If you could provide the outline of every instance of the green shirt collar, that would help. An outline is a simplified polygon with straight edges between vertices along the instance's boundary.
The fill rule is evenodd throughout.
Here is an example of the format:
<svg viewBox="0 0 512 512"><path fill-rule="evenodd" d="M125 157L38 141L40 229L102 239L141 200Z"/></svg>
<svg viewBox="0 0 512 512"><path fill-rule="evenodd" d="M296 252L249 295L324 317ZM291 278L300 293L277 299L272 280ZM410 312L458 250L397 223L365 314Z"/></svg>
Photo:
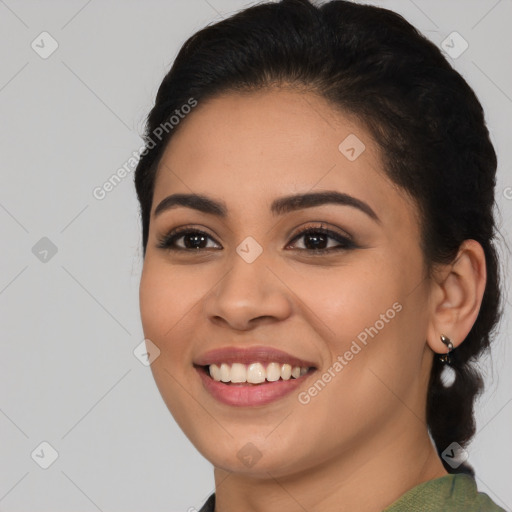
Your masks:
<svg viewBox="0 0 512 512"><path fill-rule="evenodd" d="M492 512L507 512L496 504L495 504L487 494L478 491L474 478L467 474L460 473L447 475L424 482L414 487L405 493L396 501L381 512ZM212 493L199 512L214 512L216 494Z"/></svg>
<svg viewBox="0 0 512 512"><path fill-rule="evenodd" d="M506 512L494 503L487 494L478 492L474 478L467 474L459 473L446 475L417 485L405 493L396 501L386 508L383 512L435 512L442 511L487 512Z"/></svg>

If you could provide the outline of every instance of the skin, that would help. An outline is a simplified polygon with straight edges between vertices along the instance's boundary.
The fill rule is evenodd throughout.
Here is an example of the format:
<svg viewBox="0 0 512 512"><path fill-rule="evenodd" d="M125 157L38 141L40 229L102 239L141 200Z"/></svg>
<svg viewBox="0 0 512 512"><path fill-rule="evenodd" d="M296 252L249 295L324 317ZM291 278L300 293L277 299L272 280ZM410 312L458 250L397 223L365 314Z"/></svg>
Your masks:
<svg viewBox="0 0 512 512"><path fill-rule="evenodd" d="M162 351L150 367L168 409L193 444L215 467L216 511L380 511L418 483L447 475L427 434L425 404L429 373L435 353L447 353L439 335L450 336L455 347L463 341L477 317L485 285L485 259L481 246L471 239L464 243L454 264L437 268L429 279L420 245L420 228L416 203L386 178L377 145L358 119L342 114L317 95L283 88L242 94L225 94L198 105L174 134L162 158L155 184L148 242L140 286L140 307L144 334ZM219 403L205 389L191 362L206 351L227 346L271 346L316 363L318 370L298 391L307 390L350 346L364 329L374 325L395 302L403 307L307 405L300 403L295 392L267 406L235 407ZM355 207L329 204L273 216L268 207L275 198L325 189L346 193L368 203L379 217L379 223ZM225 202L229 215L224 219L181 206L154 216L155 207L167 196L176 193L200 193ZM315 256L306 236L292 241L299 229L322 224L342 235L349 233L358 247ZM186 225L209 233L208 248L187 252L157 248L158 238L177 227ZM367 146L357 160L349 161L337 148L351 132ZM254 262L248 264L235 250L248 235L254 238L264 250ZM262 454L255 464L247 466L236 455L249 442ZM328 238L329 248L338 246L338 241Z"/></svg>

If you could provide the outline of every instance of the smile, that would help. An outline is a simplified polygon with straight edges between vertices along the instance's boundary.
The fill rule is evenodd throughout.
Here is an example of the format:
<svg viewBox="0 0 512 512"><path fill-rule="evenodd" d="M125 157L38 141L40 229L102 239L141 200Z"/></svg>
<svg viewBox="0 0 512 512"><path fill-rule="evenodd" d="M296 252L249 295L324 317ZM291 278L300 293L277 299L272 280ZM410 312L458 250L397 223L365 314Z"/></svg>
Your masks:
<svg viewBox="0 0 512 512"><path fill-rule="evenodd" d="M241 347L230 346L211 350L194 360L194 366L202 381L204 389L217 401L230 406L258 406L265 405L283 398L291 393L316 371L316 363L300 358L278 349L263 346Z"/></svg>

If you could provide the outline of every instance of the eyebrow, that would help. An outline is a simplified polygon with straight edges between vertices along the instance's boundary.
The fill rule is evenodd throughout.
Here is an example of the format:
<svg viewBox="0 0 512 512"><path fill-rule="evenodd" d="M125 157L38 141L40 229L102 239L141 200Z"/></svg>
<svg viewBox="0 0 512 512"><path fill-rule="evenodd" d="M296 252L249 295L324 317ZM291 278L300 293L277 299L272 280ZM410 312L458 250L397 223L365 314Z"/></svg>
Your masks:
<svg viewBox="0 0 512 512"><path fill-rule="evenodd" d="M334 204L353 207L358 209L363 212L379 224L381 222L374 210L365 202L347 194L334 191L324 191L320 192L308 193L287 196L274 200L271 205L271 212L275 215L282 215L297 210L329 204ZM197 210L204 213L214 215L223 218L227 218L228 210L226 204L222 201L218 201L201 194L174 194L165 198L159 203L154 212L155 217L168 210L179 207L185 207Z"/></svg>

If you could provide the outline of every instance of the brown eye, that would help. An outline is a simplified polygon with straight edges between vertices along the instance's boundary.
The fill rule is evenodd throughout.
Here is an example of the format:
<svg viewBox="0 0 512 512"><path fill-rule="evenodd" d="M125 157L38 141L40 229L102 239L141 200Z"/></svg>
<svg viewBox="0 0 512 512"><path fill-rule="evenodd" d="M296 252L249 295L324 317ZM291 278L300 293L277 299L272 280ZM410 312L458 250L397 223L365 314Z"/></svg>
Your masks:
<svg viewBox="0 0 512 512"><path fill-rule="evenodd" d="M196 251L207 248L211 250L212 246L208 247L208 239L213 240L210 235L202 231L188 228L183 228L172 231L160 238L157 247L163 249L178 251ZM178 240L182 240L182 245L177 244Z"/></svg>
<svg viewBox="0 0 512 512"><path fill-rule="evenodd" d="M299 250L320 254L336 251L352 249L356 247L353 241L346 237L336 232L318 225L317 227L310 227L301 231L293 238L292 242L295 242L296 240L303 239L304 248ZM330 247L329 246L330 241L334 241L338 244Z"/></svg>

